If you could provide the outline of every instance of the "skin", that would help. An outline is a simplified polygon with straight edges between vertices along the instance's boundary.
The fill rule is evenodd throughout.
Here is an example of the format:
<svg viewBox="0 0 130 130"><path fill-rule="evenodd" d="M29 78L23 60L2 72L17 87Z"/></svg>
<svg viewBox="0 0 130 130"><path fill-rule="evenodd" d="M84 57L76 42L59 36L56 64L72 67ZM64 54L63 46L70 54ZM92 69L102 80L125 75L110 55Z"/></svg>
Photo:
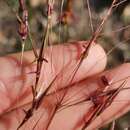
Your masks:
<svg viewBox="0 0 130 130"><path fill-rule="evenodd" d="M101 80L101 76L104 74L108 81L111 85L111 89L120 86L120 85L126 77L130 76L130 64L128 63L119 66L111 70L104 70L106 65L107 59L106 54L101 46L97 44L93 43L92 47L90 48L88 56L85 57L80 67L72 81L71 75L76 64L85 48L82 46L87 44L84 41L73 44L61 45L54 46L53 50L47 48L45 52L45 57L48 61L48 63L43 63L41 74L38 85L37 89L41 92L45 90L56 75L57 76L56 80L47 94L41 103L38 109L34 114L19 130L32 130L33 127L35 130L46 130L48 126L48 130L66 130L80 130L84 124L84 120L87 120L86 114L89 112L93 104L91 101L87 101L62 110L57 112L49 124L50 119L53 114L55 106L60 99L64 95L65 91L68 91L62 103L69 103L86 97L98 89L105 87L105 86ZM28 110L30 107L32 98L31 87L35 82L35 77L36 63L30 64L34 59L33 52L24 52L24 58L22 66L23 69L21 70L20 58L20 54L14 54L4 57L0 57L0 69L1 67L0 81L0 129L5 130L13 130L17 129L18 125L22 120L25 114L23 110ZM130 109L130 105L129 101L130 97L130 89L125 90L120 92L114 100L112 104L93 121L90 124L87 128L89 130L93 130L99 128L122 115ZM129 87L130 81L127 77L126 83L124 87ZM53 60L49 58L51 53L54 55L51 55ZM38 124L34 127L34 126L39 118Z"/></svg>

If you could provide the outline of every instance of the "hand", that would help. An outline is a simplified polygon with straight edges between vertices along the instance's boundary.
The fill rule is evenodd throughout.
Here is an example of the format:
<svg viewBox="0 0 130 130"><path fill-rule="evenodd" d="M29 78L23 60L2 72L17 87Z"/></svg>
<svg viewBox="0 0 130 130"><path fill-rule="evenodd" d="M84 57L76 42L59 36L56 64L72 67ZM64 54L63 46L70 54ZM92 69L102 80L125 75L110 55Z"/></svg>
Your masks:
<svg viewBox="0 0 130 130"><path fill-rule="evenodd" d="M72 77L74 74L74 69L81 55L85 48L83 46L86 42L79 42L74 44L60 45L54 46L53 50L50 48L46 49L45 56L49 63L44 62L42 68L41 74L38 86L39 91L42 92L46 89L55 76L57 77L51 88L48 93L44 98L42 102L37 111L35 111L33 115L19 130L46 130L48 127L48 130L74 130L81 129L87 119L87 113L89 113L94 104L91 100L87 100L82 103L77 103L85 99L97 90L101 88L106 87L101 79L102 75L106 77L111 88L119 87L126 78L125 88L129 88L130 81L128 77L130 76L130 64L124 64L114 69L103 72L107 61L107 57L104 51L101 46L97 44L93 44L89 51L89 53L83 61L72 81ZM35 83L35 79L36 63L29 64L34 60L33 52L25 52L22 66L21 70L20 58L20 54L15 54L0 58L0 66L1 70L0 79L0 115L1 113L0 122L0 130L15 130L24 117L26 113L24 111L29 109L31 105L32 97L31 86ZM130 108L129 102L130 98L130 89L121 90L114 100L112 104L108 107L98 116L92 121L90 123L87 129L90 130L98 128L122 115L127 112ZM57 104L62 98L65 93L65 96L57 112L55 110ZM67 106L67 104L72 106ZM76 103L78 104L74 105Z"/></svg>

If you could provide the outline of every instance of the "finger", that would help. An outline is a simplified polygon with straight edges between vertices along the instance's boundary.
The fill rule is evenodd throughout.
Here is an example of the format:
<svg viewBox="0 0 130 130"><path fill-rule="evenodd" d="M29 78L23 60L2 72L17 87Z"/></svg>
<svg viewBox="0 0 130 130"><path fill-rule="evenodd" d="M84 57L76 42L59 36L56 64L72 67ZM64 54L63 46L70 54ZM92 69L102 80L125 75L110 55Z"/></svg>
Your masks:
<svg viewBox="0 0 130 130"><path fill-rule="evenodd" d="M19 54L6 57L0 59L1 63L0 64L1 69L2 67L0 79L1 77L1 85L3 85L3 89L0 93L1 97L5 100L6 100L6 104L4 101L4 105L1 101L1 106L0 111L1 113L7 109L12 107L11 105L15 106L16 101L18 103L19 105L19 102L22 104L32 99L31 91L31 87L29 87L36 83L35 82L35 74L32 72L36 71L36 64L30 65L29 64L34 58L32 52L25 52L24 55L25 57L23 63L24 68L21 68ZM43 63L42 72L39 80L41 84L39 84L40 88L47 89L48 85L52 80L55 76L57 74L59 75L57 79L57 81L55 81L57 88L57 85L61 87L66 86L71 82L67 81L70 80L70 76L72 76L73 68L75 69L75 66L85 48L82 46L87 43L86 42L87 41L81 42L80 42L76 44L71 44L54 46L53 50L48 48L45 52L45 57L48 61L48 63ZM93 44L89 51L89 52L88 56L84 59L73 81L73 82L77 82L82 79L102 71L105 67L106 63L106 55L104 51L101 46L97 44ZM52 56L52 60L48 58L50 57L48 56ZM19 96L19 101L17 101L16 100Z"/></svg>
<svg viewBox="0 0 130 130"><path fill-rule="evenodd" d="M101 76L104 75L107 77L109 83L114 84L110 87L116 88L114 87L119 87L123 80L130 75L129 68L130 70L130 66L129 64L125 64L115 69L108 71L89 79L83 81L77 84L76 84L68 89L68 92L64 99L60 105L58 112L54 111L56 104L60 101L60 99L64 93L65 89L61 90L54 94L48 95L43 101L43 102L36 113L34 114L33 118L28 121L25 126L21 128L24 129L28 127L32 129L36 123L38 121L38 122L36 126L36 129L42 130L47 128L47 127L51 130L59 130L59 128L65 130L70 130L81 129L85 122L85 118L87 119L92 109L93 105L93 104L89 97L99 89L106 87L101 79ZM98 116L97 115L96 119L88 124L88 129L90 130L95 129L102 126L112 119L114 118L114 119L123 114L130 108L129 103L128 105L129 99L130 90L128 89L124 91L121 91L110 106L103 112ZM18 117L16 118L15 119L15 124L12 123L12 126L16 125L15 126L15 127L19 124L18 119L22 120L24 114L21 110L19 107L19 117L16 112L17 111L11 112L11 116L7 116L8 119L10 117L11 121L16 115ZM129 79L125 87L128 87L130 83ZM78 101L82 101L85 99L89 99L85 101L81 103L81 102ZM116 100L121 101L118 105L116 101ZM52 120L51 117L53 115L53 111L55 115L55 117L54 115ZM121 76L122 69L124 73ZM69 105L73 105L71 106L69 108ZM39 122L38 119L40 119L40 121ZM32 122L34 123L32 126ZM78 103L75 105L73 104ZM63 107L68 106L65 108Z"/></svg>
<svg viewBox="0 0 130 130"><path fill-rule="evenodd" d="M93 130L96 128L101 128L99 127L103 126L113 120L117 120L116 119L124 114L130 110L130 80L129 75L130 77L130 73L129 68L130 70L130 64L126 63L128 64L125 64L116 68L117 69L115 69L102 73L106 75L108 80L112 85L111 87L114 88L118 88L126 79L126 83L124 87L122 88L129 88L127 89L121 90L120 92L109 107L94 121L93 122L88 128L88 130L92 129Z"/></svg>
<svg viewBox="0 0 130 130"><path fill-rule="evenodd" d="M60 83L60 86L67 86L68 80L68 78L71 79L70 77L73 77L74 74L81 56L85 49L84 45L85 46L87 46L87 41L81 41L79 42L74 42L70 44L63 45L59 45L52 47L46 49L45 51L44 58L48 60L48 63L44 62L43 63L42 68L41 81L41 85L44 80L44 88L51 82L54 77L58 74L60 78L56 79L59 81L62 80L62 83ZM77 82L87 77L95 74L100 72L105 69L106 63L106 55L102 47L98 44L93 43L89 51L89 53L83 61L81 65L80 66L78 71L74 77L73 82ZM35 59L32 52L25 52L25 57L26 61L30 61L31 62ZM20 57L19 55L15 55L15 57L19 58Z"/></svg>
<svg viewBox="0 0 130 130"><path fill-rule="evenodd" d="M86 41L84 42L80 42L76 44L69 44L65 46L55 46L53 50L52 51L48 50L47 49L47 53L46 57L48 57L47 59L49 59L52 55L52 60L48 64L44 64L42 68L42 71L41 76L39 81L41 84L40 86L44 86L44 88L44 89L49 86L50 83L54 78L57 74L57 77L55 83L50 91L54 91L63 87L67 86L84 79L85 78L86 78L100 72L105 68L106 64L106 55L104 51L100 45L96 44L92 44L92 45L89 51L88 56L86 56L81 64L79 63L81 55L84 51L86 49L82 46L86 45ZM50 56L49 53L50 52L52 53ZM49 57L47 56L49 55ZM43 82L44 80L44 84Z"/></svg>

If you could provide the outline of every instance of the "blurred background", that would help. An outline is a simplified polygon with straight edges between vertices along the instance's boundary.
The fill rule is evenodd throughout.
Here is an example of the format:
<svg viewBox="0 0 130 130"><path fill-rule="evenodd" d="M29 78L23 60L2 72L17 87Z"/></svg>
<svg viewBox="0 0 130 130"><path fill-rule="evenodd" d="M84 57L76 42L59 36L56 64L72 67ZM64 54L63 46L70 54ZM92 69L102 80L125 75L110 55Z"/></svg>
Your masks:
<svg viewBox="0 0 130 130"><path fill-rule="evenodd" d="M53 12L52 16L52 20L51 39L51 43L55 44L68 42L70 41L89 40L93 33L99 25L101 21L106 15L109 8L113 0L55 0ZM106 51L108 55L108 61L107 68L112 68L116 66L125 62L129 62L130 60L130 4L130 0L116 0L119 2L118 6L114 8L113 13L106 22L101 33L99 39L98 37L97 42L103 46ZM2 56L7 54L21 51L21 39L18 33L18 24L16 16L12 9L16 10L18 13L18 0L0 0L0 55ZM26 5L29 12L29 24L31 33L33 38L36 42L37 49L41 45L41 41L44 33L43 33L47 25L47 7L46 0L26 0ZM123 130L128 127L129 127L130 123L130 114L128 113L116 121L116 130ZM31 45L29 40L27 40L25 46L25 50L31 50ZM102 128L101 130L108 130L111 125L107 125L106 128ZM64 2L62 12L61 10L62 2Z"/></svg>

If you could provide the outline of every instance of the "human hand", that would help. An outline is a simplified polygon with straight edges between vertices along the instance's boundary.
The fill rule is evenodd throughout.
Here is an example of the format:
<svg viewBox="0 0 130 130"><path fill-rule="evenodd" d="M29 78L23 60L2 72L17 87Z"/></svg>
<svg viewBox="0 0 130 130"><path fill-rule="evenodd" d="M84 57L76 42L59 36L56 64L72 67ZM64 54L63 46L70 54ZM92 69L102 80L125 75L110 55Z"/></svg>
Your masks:
<svg viewBox="0 0 130 130"><path fill-rule="evenodd" d="M71 81L75 66L81 55L84 50L83 44L87 44L84 42L77 42L79 43L71 44L54 46L54 50L46 49L46 53L45 57L48 61L48 63L43 63L39 84L39 91L44 91L57 74L58 75L54 83L48 93L43 100L41 104L38 109L34 113L32 117L19 129L22 130L46 130L48 127L48 130L76 130L81 129L87 119L87 113L89 113L90 109L93 105L92 100L87 100L83 103L77 103L84 99L90 96L90 94L101 88L105 87L105 86L101 79L102 75L106 77L111 88L119 87L122 82L127 78L125 86L126 88L129 87L130 82L128 78L130 75L130 66L128 63L120 66L114 69L103 72L107 61L107 57L104 51L101 46L97 44L93 44L91 48L87 57L83 61L72 82ZM16 54L9 56L0 58L0 66L1 70L0 81L0 115L1 113L0 122L0 130L15 130L23 119L25 115L23 110L27 110L31 107L32 96L31 87L35 81L35 76L36 64L30 64L34 59L32 52L24 52L23 68L21 70L20 59L20 54ZM108 107L89 124L87 128L89 130L95 129L100 127L114 119L122 115L130 109L129 102L129 96L130 92L128 88L124 90L119 92L112 104ZM66 91L67 92L62 102L61 106L57 112L55 110L57 103L63 96ZM50 52L53 53L52 59L48 57L50 57ZM67 107L68 104L71 107Z"/></svg>

